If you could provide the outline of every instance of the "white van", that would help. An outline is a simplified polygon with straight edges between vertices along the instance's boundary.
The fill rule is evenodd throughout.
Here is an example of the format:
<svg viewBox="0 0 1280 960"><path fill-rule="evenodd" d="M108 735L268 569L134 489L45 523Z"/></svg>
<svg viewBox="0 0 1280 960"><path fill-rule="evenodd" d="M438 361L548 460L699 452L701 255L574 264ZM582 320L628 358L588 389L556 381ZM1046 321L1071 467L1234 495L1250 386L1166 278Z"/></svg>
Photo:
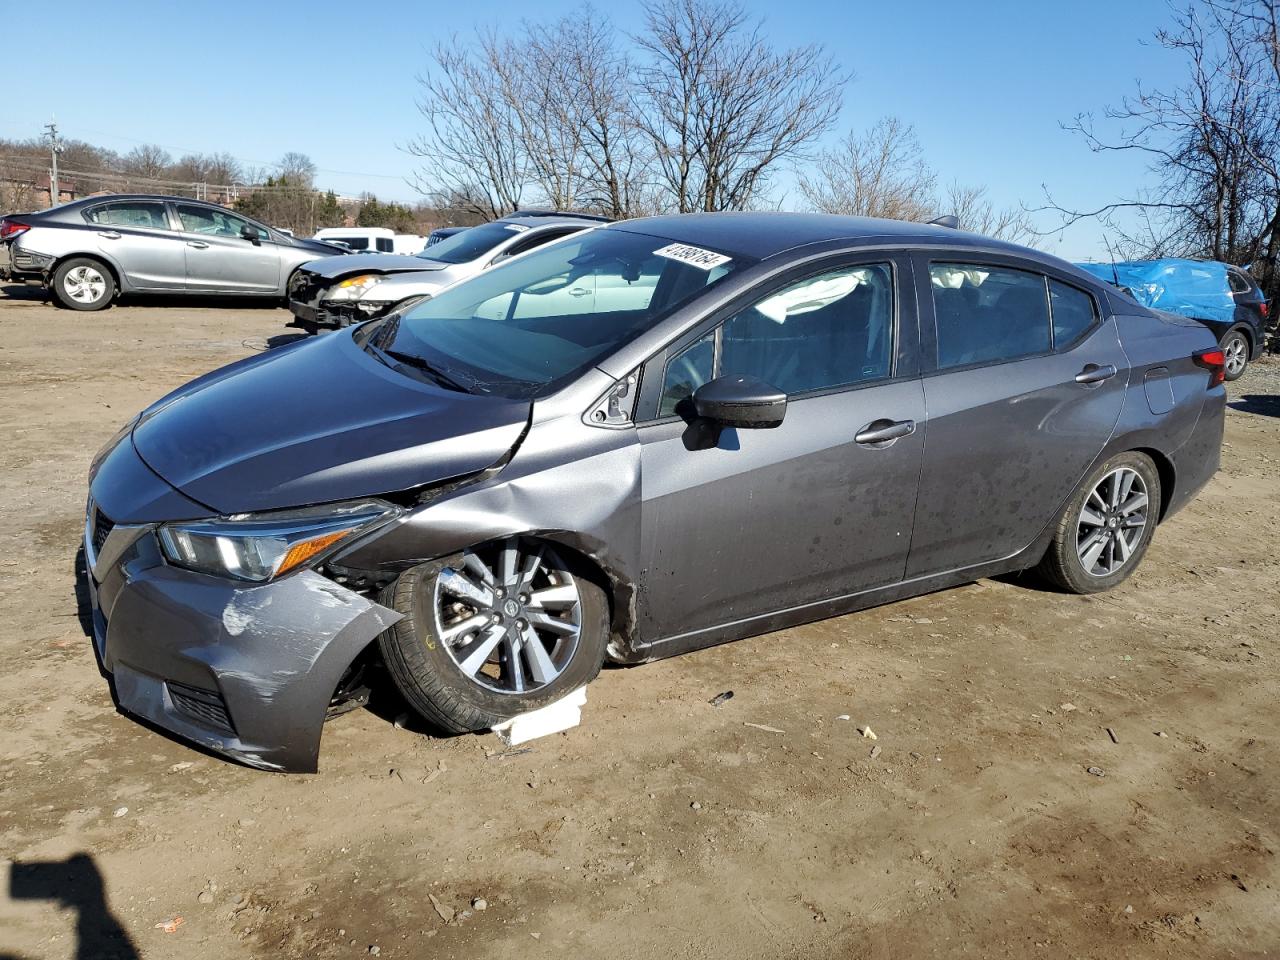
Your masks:
<svg viewBox="0 0 1280 960"><path fill-rule="evenodd" d="M383 227L336 227L318 230L313 239L340 244L355 252L373 253L377 252L410 255L418 253L425 247L426 237L406 234L396 234L391 229Z"/></svg>

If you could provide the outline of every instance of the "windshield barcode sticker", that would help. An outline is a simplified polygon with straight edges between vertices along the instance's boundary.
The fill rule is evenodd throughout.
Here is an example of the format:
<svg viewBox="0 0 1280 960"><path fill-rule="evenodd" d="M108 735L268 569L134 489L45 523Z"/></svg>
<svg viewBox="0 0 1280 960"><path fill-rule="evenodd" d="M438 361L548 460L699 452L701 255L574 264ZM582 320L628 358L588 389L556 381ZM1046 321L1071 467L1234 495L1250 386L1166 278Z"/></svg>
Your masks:
<svg viewBox="0 0 1280 960"><path fill-rule="evenodd" d="M731 261L731 257L686 244L674 243L653 252L656 255L681 262L708 271Z"/></svg>

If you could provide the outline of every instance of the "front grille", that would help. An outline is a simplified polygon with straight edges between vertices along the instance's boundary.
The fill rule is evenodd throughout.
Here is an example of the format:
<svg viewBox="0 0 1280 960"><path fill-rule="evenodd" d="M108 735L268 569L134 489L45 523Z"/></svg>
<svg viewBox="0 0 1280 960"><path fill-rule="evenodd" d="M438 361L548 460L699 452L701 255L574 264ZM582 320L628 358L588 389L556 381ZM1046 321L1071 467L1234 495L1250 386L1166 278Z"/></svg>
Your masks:
<svg viewBox="0 0 1280 960"><path fill-rule="evenodd" d="M94 554L100 553L109 535L114 527L114 522L95 507L92 537L92 543Z"/></svg>
<svg viewBox="0 0 1280 960"><path fill-rule="evenodd" d="M224 701L219 694L175 682L169 681L166 685L175 708L182 713L212 729L234 736L235 731Z"/></svg>

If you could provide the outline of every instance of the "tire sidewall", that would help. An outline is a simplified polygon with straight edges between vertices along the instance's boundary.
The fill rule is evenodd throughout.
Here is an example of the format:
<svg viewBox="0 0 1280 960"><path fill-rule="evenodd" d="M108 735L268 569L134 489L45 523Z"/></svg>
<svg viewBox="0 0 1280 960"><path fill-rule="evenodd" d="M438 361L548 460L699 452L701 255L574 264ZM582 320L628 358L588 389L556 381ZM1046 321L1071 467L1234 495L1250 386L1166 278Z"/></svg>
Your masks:
<svg viewBox="0 0 1280 960"><path fill-rule="evenodd" d="M528 694L503 694L483 688L463 675L435 630L434 601L436 577L447 567L458 568L462 562L462 553L421 565L413 570L411 611L398 611L411 614L414 629L395 632L392 641L412 677L430 677L447 687L451 697L469 710L485 716L487 725L491 725L552 703L593 679L602 665L608 638L608 609L603 591L569 561L565 562L579 589L582 627L574 655L565 670L548 685ZM432 700L432 684L417 683L417 694ZM409 691L404 691L411 701L417 698Z"/></svg>
<svg viewBox="0 0 1280 960"><path fill-rule="evenodd" d="M117 289L112 273L101 261L86 257L75 257L64 262L55 270L51 279L51 290L58 303L66 308L82 312L91 312L106 309L111 303ZM102 297L90 303L79 302L65 294L64 287L66 276L73 270L83 266L92 268L103 277L105 289Z"/></svg>
<svg viewBox="0 0 1280 960"><path fill-rule="evenodd" d="M1149 456L1137 452L1125 452L1112 457L1095 469L1081 485L1066 507L1062 521L1062 532L1055 544L1061 566L1061 571L1071 589L1079 593L1091 593L1107 591L1127 579L1140 565L1153 538L1161 508L1163 492L1160 485L1159 471ZM1082 508L1089 495L1104 476L1121 467L1133 469L1140 475L1148 490L1147 523L1143 530L1143 535L1130 558L1119 570L1105 577L1094 576L1086 572L1077 552L1078 520Z"/></svg>

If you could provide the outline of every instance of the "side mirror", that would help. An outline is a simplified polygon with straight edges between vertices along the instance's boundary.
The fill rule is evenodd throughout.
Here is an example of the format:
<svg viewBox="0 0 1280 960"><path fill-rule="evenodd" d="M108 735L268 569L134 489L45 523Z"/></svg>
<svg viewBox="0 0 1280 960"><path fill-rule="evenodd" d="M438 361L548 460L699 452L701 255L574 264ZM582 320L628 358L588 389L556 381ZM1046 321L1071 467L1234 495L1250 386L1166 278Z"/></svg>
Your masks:
<svg viewBox="0 0 1280 960"><path fill-rule="evenodd" d="M260 244L261 236L261 232L256 228L246 224L241 227L240 232L241 238L247 240L256 245Z"/></svg>
<svg viewBox="0 0 1280 960"><path fill-rule="evenodd" d="M729 375L705 383L695 391L692 398L695 412L698 416L724 427L749 428L775 428L783 422L787 405L787 394L754 377Z"/></svg>

